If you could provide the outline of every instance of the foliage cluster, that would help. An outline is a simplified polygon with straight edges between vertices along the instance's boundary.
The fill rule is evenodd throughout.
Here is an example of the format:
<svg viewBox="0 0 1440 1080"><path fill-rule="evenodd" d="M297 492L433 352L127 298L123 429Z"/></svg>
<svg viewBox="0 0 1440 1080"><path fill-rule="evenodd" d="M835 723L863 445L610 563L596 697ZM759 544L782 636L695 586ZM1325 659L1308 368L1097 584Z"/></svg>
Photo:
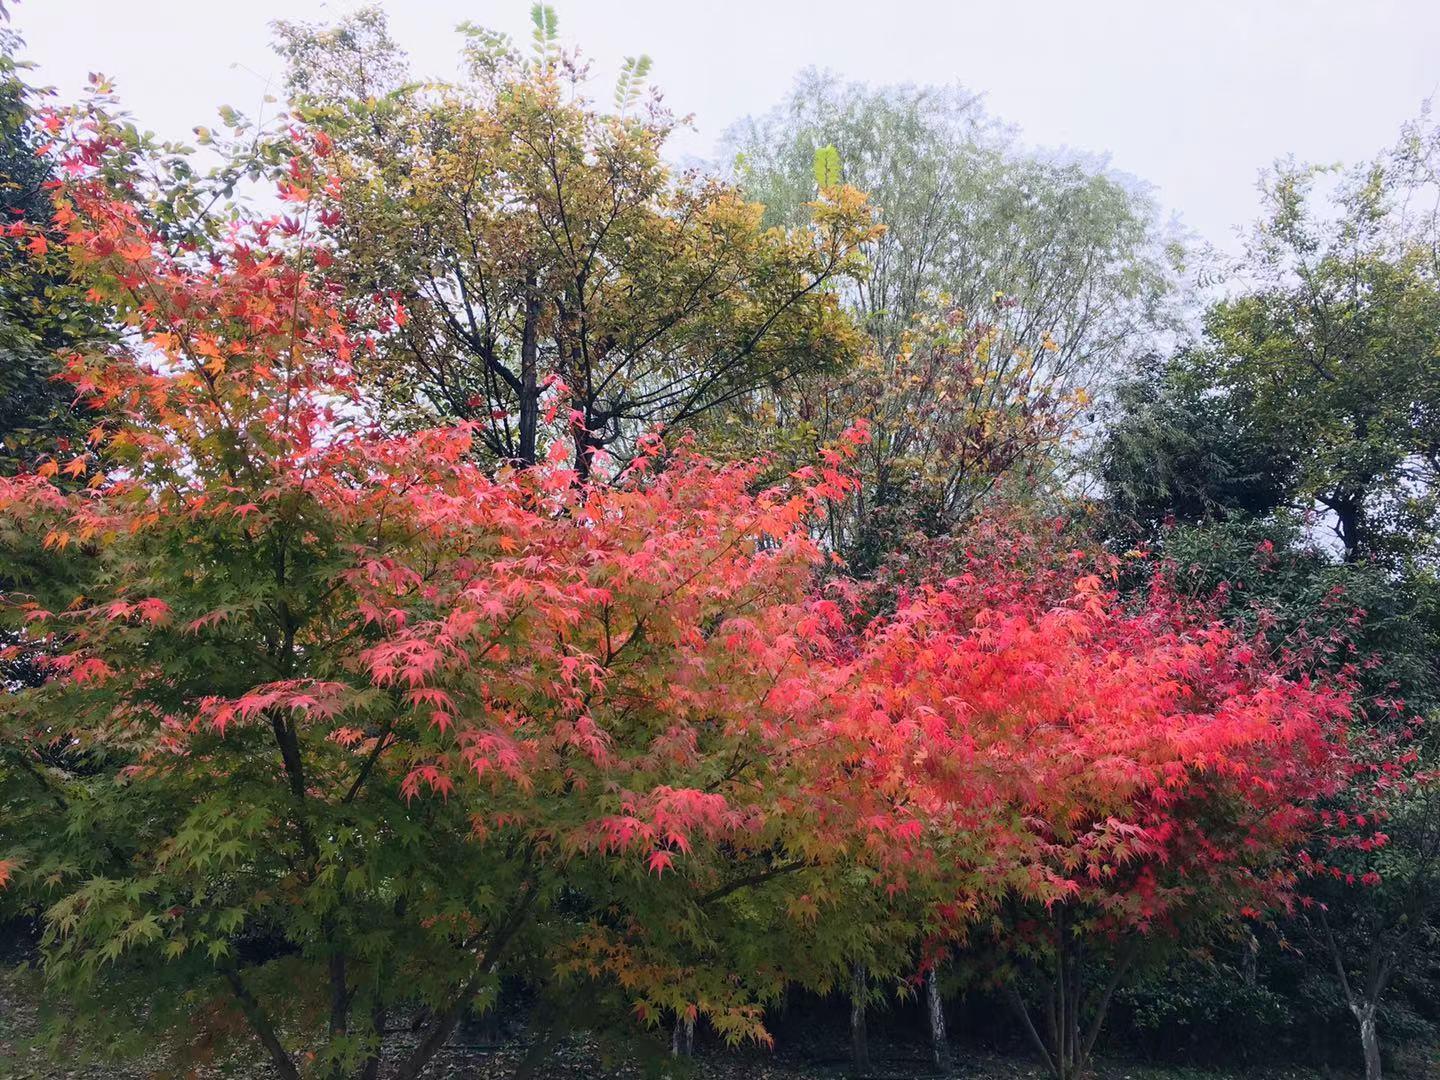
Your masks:
<svg viewBox="0 0 1440 1080"><path fill-rule="evenodd" d="M52 1048L170 1049L201 1059L257 1046L282 1077L417 1078L465 1020L523 994L542 1050L576 1016L615 1032L669 1027L682 1053L700 1022L725 1041L771 1041L767 1012L791 989L849 997L856 1068L864 1069L866 1008L897 993L925 997L937 1065L946 1066L943 987L999 1001L1056 1080L1085 1075L1112 1003L1132 1033L1245 1019L1257 1046L1322 984L1359 1025L1368 1072L1379 1076L1378 1017L1423 974L1440 898L1440 804L1426 715L1440 703L1440 595L1434 581L1436 263L1401 195L1433 182L1434 139L1418 125L1391 155L1342 184L1333 221L1316 210L1310 172L1281 170L1248 265L1259 281L1210 307L1201 336L1104 398L1106 430L1081 446L1099 388L1171 331L1164 312L1171 271L1144 196L1101 169L1020 155L962 96L855 88L808 76L784 109L737 131L735 179L672 169L663 152L675 122L647 86L648 58L628 59L608 110L585 97L588 71L538 4L531 44L463 26L463 77L417 83L374 10L326 27L280 24L292 106L273 130L225 109L222 130L198 129L214 167L130 124L102 78L79 105L40 108L5 40L1 378L24 388L0 416L0 578L7 697L0 718L0 906L35 923ZM1089 472L1103 494L1087 501L1067 479Z"/></svg>

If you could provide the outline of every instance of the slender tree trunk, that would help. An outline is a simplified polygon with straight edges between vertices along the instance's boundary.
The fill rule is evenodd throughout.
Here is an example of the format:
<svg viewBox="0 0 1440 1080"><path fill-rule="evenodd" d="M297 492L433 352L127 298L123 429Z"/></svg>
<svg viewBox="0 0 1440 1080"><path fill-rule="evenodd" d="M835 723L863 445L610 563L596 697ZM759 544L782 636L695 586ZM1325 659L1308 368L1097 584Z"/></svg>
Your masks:
<svg viewBox="0 0 1440 1080"><path fill-rule="evenodd" d="M1359 992L1355 989L1348 976L1341 951L1331 929L1323 907L1317 912L1346 1004L1358 1022L1367 1080L1381 1080L1382 1066L1376 1023L1378 1004L1393 970L1389 965L1380 963L1379 957L1372 951L1379 943L1373 944L1370 960L1370 977Z"/></svg>
<svg viewBox="0 0 1440 1080"><path fill-rule="evenodd" d="M574 434L574 470L580 481L587 481L591 476L593 460L593 452L597 447L594 439L590 432L589 424L593 421L588 418L578 421Z"/></svg>
<svg viewBox="0 0 1440 1080"><path fill-rule="evenodd" d="M1055 983L1057 1002L1055 1059L1057 1063L1059 1080L1069 1080L1078 1073L1077 1063L1078 1049L1076 1034L1076 1017L1078 1012L1079 998L1073 951L1074 942L1070 933L1070 908L1066 905L1058 905L1055 928L1056 965Z"/></svg>
<svg viewBox="0 0 1440 1080"><path fill-rule="evenodd" d="M1255 986L1258 978L1258 965L1259 943L1255 935L1251 933L1247 937L1242 947L1242 976L1244 984L1248 986Z"/></svg>
<svg viewBox="0 0 1440 1080"><path fill-rule="evenodd" d="M1016 984L1007 984L1006 994L1027 1036L1052 1076L1059 1080L1076 1080L1087 1072L1091 1055L1114 995L1138 955L1140 942L1136 938L1116 957L1107 980L1086 995L1085 951L1073 927L1073 914L1063 910L1055 915L1055 959L1047 1002L1038 1004L1035 1010L1044 1028L1038 1027Z"/></svg>
<svg viewBox="0 0 1440 1080"><path fill-rule="evenodd" d="M947 1037L942 999L939 988L937 967L931 967L926 976L926 999L933 1059L936 1069L947 1074L952 1067L952 1059Z"/></svg>
<svg viewBox="0 0 1440 1080"><path fill-rule="evenodd" d="M856 962L852 969L851 1002L852 1071L856 1076L867 1076L870 1070L866 1026L867 973L864 963Z"/></svg>
<svg viewBox="0 0 1440 1080"><path fill-rule="evenodd" d="M671 1050L671 1057L693 1057L694 1028L695 1024L694 1017L685 1011L677 1013L672 1031Z"/></svg>
<svg viewBox="0 0 1440 1080"><path fill-rule="evenodd" d="M281 1043L275 1030L263 1008L245 984L238 970L232 967L221 969L231 988L243 1014L269 1055L281 1080L299 1080L299 1072Z"/></svg>
<svg viewBox="0 0 1440 1080"><path fill-rule="evenodd" d="M534 465L538 460L538 430L540 413L537 358L539 323L541 308L533 274L527 279L524 322L522 332L519 407L519 458L524 465Z"/></svg>
<svg viewBox="0 0 1440 1080"><path fill-rule="evenodd" d="M350 997L347 982L347 969L345 953L334 942L335 932L333 920L327 920L324 933L331 941L332 950L328 963L331 998L329 1030L332 1042L347 1035ZM331 1069L332 1080L342 1080L344 1072L338 1062Z"/></svg>
<svg viewBox="0 0 1440 1080"><path fill-rule="evenodd" d="M343 1036L348 1029L349 996L347 977L346 956L339 946L332 944L332 951L328 964L331 993L330 1032L332 1038ZM327 924L326 932L333 942L334 932L333 925Z"/></svg>
<svg viewBox="0 0 1440 1080"><path fill-rule="evenodd" d="M1008 983L1005 988L1006 996L1020 1021L1024 1031L1049 1071L1058 1075L1058 1070L1045 1041L1036 1027L1022 996L1014 983Z"/></svg>
<svg viewBox="0 0 1440 1080"><path fill-rule="evenodd" d="M1382 1080L1382 1066L1376 1022L1376 1009L1373 1004L1364 1006L1352 1006L1352 1010L1358 1021L1361 1045L1365 1066L1366 1080Z"/></svg>
<svg viewBox="0 0 1440 1080"><path fill-rule="evenodd" d="M394 1073L394 1080L415 1080L434 1056L449 1040L466 1009L470 1006L484 980L490 977L501 954L524 922L537 891L535 882L527 881L505 919L493 930L476 966L474 974L464 983L445 1010L434 1014L428 1031Z"/></svg>
<svg viewBox="0 0 1440 1080"><path fill-rule="evenodd" d="M377 1005L372 1011L371 1024L374 1031L375 1041L374 1048L364 1062L359 1074L360 1080L378 1080L381 1062L381 1053L384 1041L384 1035L387 1018L387 1012L385 1008Z"/></svg>

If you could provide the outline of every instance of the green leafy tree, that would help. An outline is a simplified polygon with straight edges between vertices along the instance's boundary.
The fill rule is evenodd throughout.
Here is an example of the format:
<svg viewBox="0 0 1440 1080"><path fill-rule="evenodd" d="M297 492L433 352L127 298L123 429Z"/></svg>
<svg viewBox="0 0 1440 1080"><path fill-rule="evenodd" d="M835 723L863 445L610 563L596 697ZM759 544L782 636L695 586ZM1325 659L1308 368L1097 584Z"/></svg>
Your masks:
<svg viewBox="0 0 1440 1080"><path fill-rule="evenodd" d="M1048 337L1060 347L1044 357L1053 368L1070 371L1111 365L1139 340L1168 289L1169 277L1149 198L1133 184L1097 165L1022 152L1002 126L984 113L975 97L957 88L869 87L810 70L800 77L788 99L768 114L740 122L727 136L742 189L765 204L768 221L800 223L816 190L814 160L825 149L836 179L868 192L886 230L867 244L867 269L847 297L880 353L893 356L918 315L935 312L938 296L979 323L991 325L1034 355Z"/></svg>
<svg viewBox="0 0 1440 1080"><path fill-rule="evenodd" d="M835 298L834 285L858 269L861 246L876 234L864 197L850 187L827 189L789 229L763 225L761 208L715 177L675 173L661 156L675 122L643 87L649 60L634 57L622 70L614 114L601 112L584 97L585 70L557 43L553 11L536 5L534 42L528 51L489 30L465 26L467 75L461 82L407 85L378 15L365 13L333 29L281 25L281 52L290 59L297 114L332 138L325 198L335 222L335 273L355 300L393 309L396 331L363 377L414 423L440 415L475 422L486 448L497 459L533 464L551 439L573 442L573 460L587 472L597 450L624 456L650 427L683 425L761 386L779 386L806 372L848 364L861 341ZM554 383L565 387L559 428L544 432L539 401Z"/></svg>
<svg viewBox="0 0 1440 1080"><path fill-rule="evenodd" d="M1294 488L1294 448L1267 438L1246 424L1227 395L1214 393L1198 367L1193 351L1186 349L1118 386L1115 396L1106 404L1107 428L1095 452L1110 527L1128 543L1156 540L1162 528L1171 523L1194 524L1237 517L1263 517L1287 504Z"/></svg>
<svg viewBox="0 0 1440 1080"><path fill-rule="evenodd" d="M85 432L84 418L71 407L72 393L55 379L59 369L56 353L103 335L100 314L70 282L65 253L50 225L52 208L47 184L54 178L49 163L37 153L49 137L34 112L46 92L26 83L26 65L18 58L23 42L6 24L4 12L0 12L0 236L7 237L0 245L0 468L10 472L32 461L37 445L46 448L60 435L81 441Z"/></svg>
<svg viewBox="0 0 1440 1080"><path fill-rule="evenodd" d="M1206 321L1207 346L1199 354L1203 382L1224 394L1240 428L1263 445L1283 447L1296 466L1289 500L1303 511L1317 506L1328 516L1346 559L1393 556L1426 545L1433 532L1440 426L1432 403L1440 399L1440 284L1435 259L1435 235L1402 227L1400 208L1414 184L1389 157L1340 177L1329 208L1315 188L1324 171L1282 164L1266 183L1267 216L1256 231L1247 263L1251 284L1210 311Z"/></svg>

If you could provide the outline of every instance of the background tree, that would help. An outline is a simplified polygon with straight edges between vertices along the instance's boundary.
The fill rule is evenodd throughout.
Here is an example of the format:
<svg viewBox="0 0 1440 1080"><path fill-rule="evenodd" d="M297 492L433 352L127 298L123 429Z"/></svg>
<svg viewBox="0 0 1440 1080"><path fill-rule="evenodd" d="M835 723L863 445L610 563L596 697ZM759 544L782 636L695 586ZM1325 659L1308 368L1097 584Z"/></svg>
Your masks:
<svg viewBox="0 0 1440 1080"><path fill-rule="evenodd" d="M1023 152L1000 124L985 114L977 98L958 88L869 87L811 70L801 75L787 100L765 116L743 120L726 136L742 189L765 204L769 221L798 225L815 190L811 167L817 150L834 147L840 180L868 192L886 229L867 244L867 269L848 297L880 354L893 357L917 315L933 312L937 296L1036 355L1047 335L1060 346L1045 358L1054 370L1074 373L1115 362L1137 340L1167 288L1167 270L1158 248L1153 205L1137 187L1095 165Z"/></svg>
<svg viewBox="0 0 1440 1080"><path fill-rule="evenodd" d="M0 10L0 228L7 239L0 246L0 468L10 472L29 462L37 444L47 449L56 437L83 438L85 423L71 407L71 393L54 378L60 372L56 353L103 335L99 312L70 283L64 249L50 225L52 209L48 186L54 175L47 160L36 152L50 139L34 112L46 92L25 82L26 65L18 58L23 42L7 25L5 13Z"/></svg>
<svg viewBox="0 0 1440 1080"><path fill-rule="evenodd" d="M866 269L843 295L869 340L870 355L859 367L805 381L788 393L743 401L741 432L778 430L801 445L830 438L839 418L859 412L873 422L858 498L832 526L837 546L865 570L884 554L875 543L915 533L937 535L962 522L1001 477L1018 489L1055 487L1067 440L1082 425L1089 387L1108 381L1162 319L1171 276L1150 201L1137 187L1096 165L1025 152L960 89L897 87L872 88L808 71L783 105L732 128L727 141L742 190L765 204L767 220L794 225L818 187L813 164L821 154L838 180L868 191L885 230L865 242Z"/></svg>
<svg viewBox="0 0 1440 1080"><path fill-rule="evenodd" d="M729 431L709 433L712 442L779 454L782 461L809 453L814 445L832 442L842 429L842 417L865 417L870 435L854 463L863 481L847 498L833 506L826 522L828 543L845 555L850 572L869 576L902 549L966 524L985 497L1001 484L1014 496L1052 493L1060 465L1070 449L1065 443L1090 398L1083 390L1070 388L1047 368L1044 357L1058 346L1046 338L1035 357L991 327L976 326L962 311L950 310L918 318L892 358L872 350L842 373L812 379L794 393L752 396L732 408L742 422Z"/></svg>
<svg viewBox="0 0 1440 1080"><path fill-rule="evenodd" d="M1440 394L1440 298L1434 235L1399 230L1399 209L1414 183L1384 158L1338 179L1330 214L1314 185L1324 173L1285 163L1266 183L1267 217L1256 232L1246 263L1251 287L1212 308L1205 323L1209 347L1199 355L1205 383L1222 390L1242 427L1264 443L1286 447L1296 467L1291 499L1302 511L1316 505L1328 514L1346 559L1394 555L1433 534L1436 426L1430 403Z"/></svg>
<svg viewBox="0 0 1440 1080"><path fill-rule="evenodd" d="M1324 669L1353 671L1369 740L1411 760L1412 777L1357 777L1340 808L1363 821L1394 814L1390 842L1323 856L1333 871L1315 887L1326 908L1277 926L1278 941L1304 940L1341 991L1327 990L1330 1024L1348 1010L1359 1024L1366 1069L1379 1074L1379 998L1392 982L1423 1003L1431 976L1409 943L1433 934L1429 776L1434 762L1433 737L1406 728L1405 719L1434 715L1437 700L1434 506L1429 404L1436 388L1434 221L1415 209L1433 178L1423 123L1409 129L1401 146L1362 169L1339 175L1283 163L1266 181L1267 214L1255 231L1243 275L1206 315L1204 337L1124 392L1101 455L1113 538L1122 545L1153 544L1172 562L1177 581L1194 596L1224 595L1226 617L1293 651L1303 641L1332 640L1311 658ZM1291 997L1302 1015L1318 1007ZM1286 962L1273 954L1263 957L1274 970Z"/></svg>
<svg viewBox="0 0 1440 1080"><path fill-rule="evenodd" d="M613 113L603 113L583 97L587 71L557 45L553 12L537 4L535 43L528 54L488 30L465 27L467 79L453 84L400 85L400 60L390 52L379 16L362 14L336 30L281 25L281 50L290 60L298 115L333 137L326 212L336 220L335 268L353 297L395 306L398 330L364 376L411 416L473 420L493 457L532 464L543 455L539 400L553 382L563 383L575 461L585 473L596 450L608 448L624 457L637 435L656 425L679 426L760 386L778 386L805 372L849 363L860 341L834 298L833 286L859 267L859 246L876 234L863 196L849 186L827 189L791 228L762 225L762 209L713 176L674 173L661 156L674 121L643 88L648 61L638 57L623 71Z"/></svg>
<svg viewBox="0 0 1440 1080"><path fill-rule="evenodd" d="M1216 393L1197 358L1187 349L1122 382L1102 410L1108 417L1104 436L1094 450L1110 528L1127 542L1155 541L1165 526L1265 517L1289 504L1295 484L1294 447L1248 424L1228 395Z"/></svg>
<svg viewBox="0 0 1440 1080"><path fill-rule="evenodd" d="M110 337L103 309L85 297L84 290L72 281L62 235L51 226L53 207L49 188L55 178L50 162L40 151L52 137L39 113L51 92L28 84L28 67L20 57L23 41L8 25L8 13L0 6L0 475L25 470L60 443L80 447L93 420L74 400L73 390L59 379L62 351L101 344ZM39 684L44 674L29 658L0 658L0 691ZM62 745L47 749L48 756L79 770L99 767L100 756L70 753ZM12 587L9 568L0 562L0 591ZM0 645L14 642L14 635L0 630ZM12 904L0 902L6 914L17 914Z"/></svg>

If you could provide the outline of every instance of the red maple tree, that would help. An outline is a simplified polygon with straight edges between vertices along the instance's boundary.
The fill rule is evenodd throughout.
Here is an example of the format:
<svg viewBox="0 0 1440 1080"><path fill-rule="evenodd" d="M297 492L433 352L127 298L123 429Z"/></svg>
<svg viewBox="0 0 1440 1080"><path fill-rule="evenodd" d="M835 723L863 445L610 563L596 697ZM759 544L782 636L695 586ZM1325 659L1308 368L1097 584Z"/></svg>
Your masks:
<svg viewBox="0 0 1440 1080"><path fill-rule="evenodd" d="M993 558L983 539L956 575L902 595L898 612L872 633L855 708L885 714L895 730L894 781L936 834L931 848L948 856L931 867L940 913L939 941L990 934L990 980L1001 984L1041 1057L1060 1080L1083 1073L1112 994L1140 952L1204 927L1294 902L1298 854L1316 823L1315 804L1345 781L1347 693L1300 677L1262 644L1180 603L1158 582L1147 598L1127 600L1105 584L1106 561L1078 552L1061 557L1059 569L1035 574L1028 557ZM1039 986L1041 1000L1026 1002L1026 992ZM1022 540L1013 550L1037 550Z"/></svg>

